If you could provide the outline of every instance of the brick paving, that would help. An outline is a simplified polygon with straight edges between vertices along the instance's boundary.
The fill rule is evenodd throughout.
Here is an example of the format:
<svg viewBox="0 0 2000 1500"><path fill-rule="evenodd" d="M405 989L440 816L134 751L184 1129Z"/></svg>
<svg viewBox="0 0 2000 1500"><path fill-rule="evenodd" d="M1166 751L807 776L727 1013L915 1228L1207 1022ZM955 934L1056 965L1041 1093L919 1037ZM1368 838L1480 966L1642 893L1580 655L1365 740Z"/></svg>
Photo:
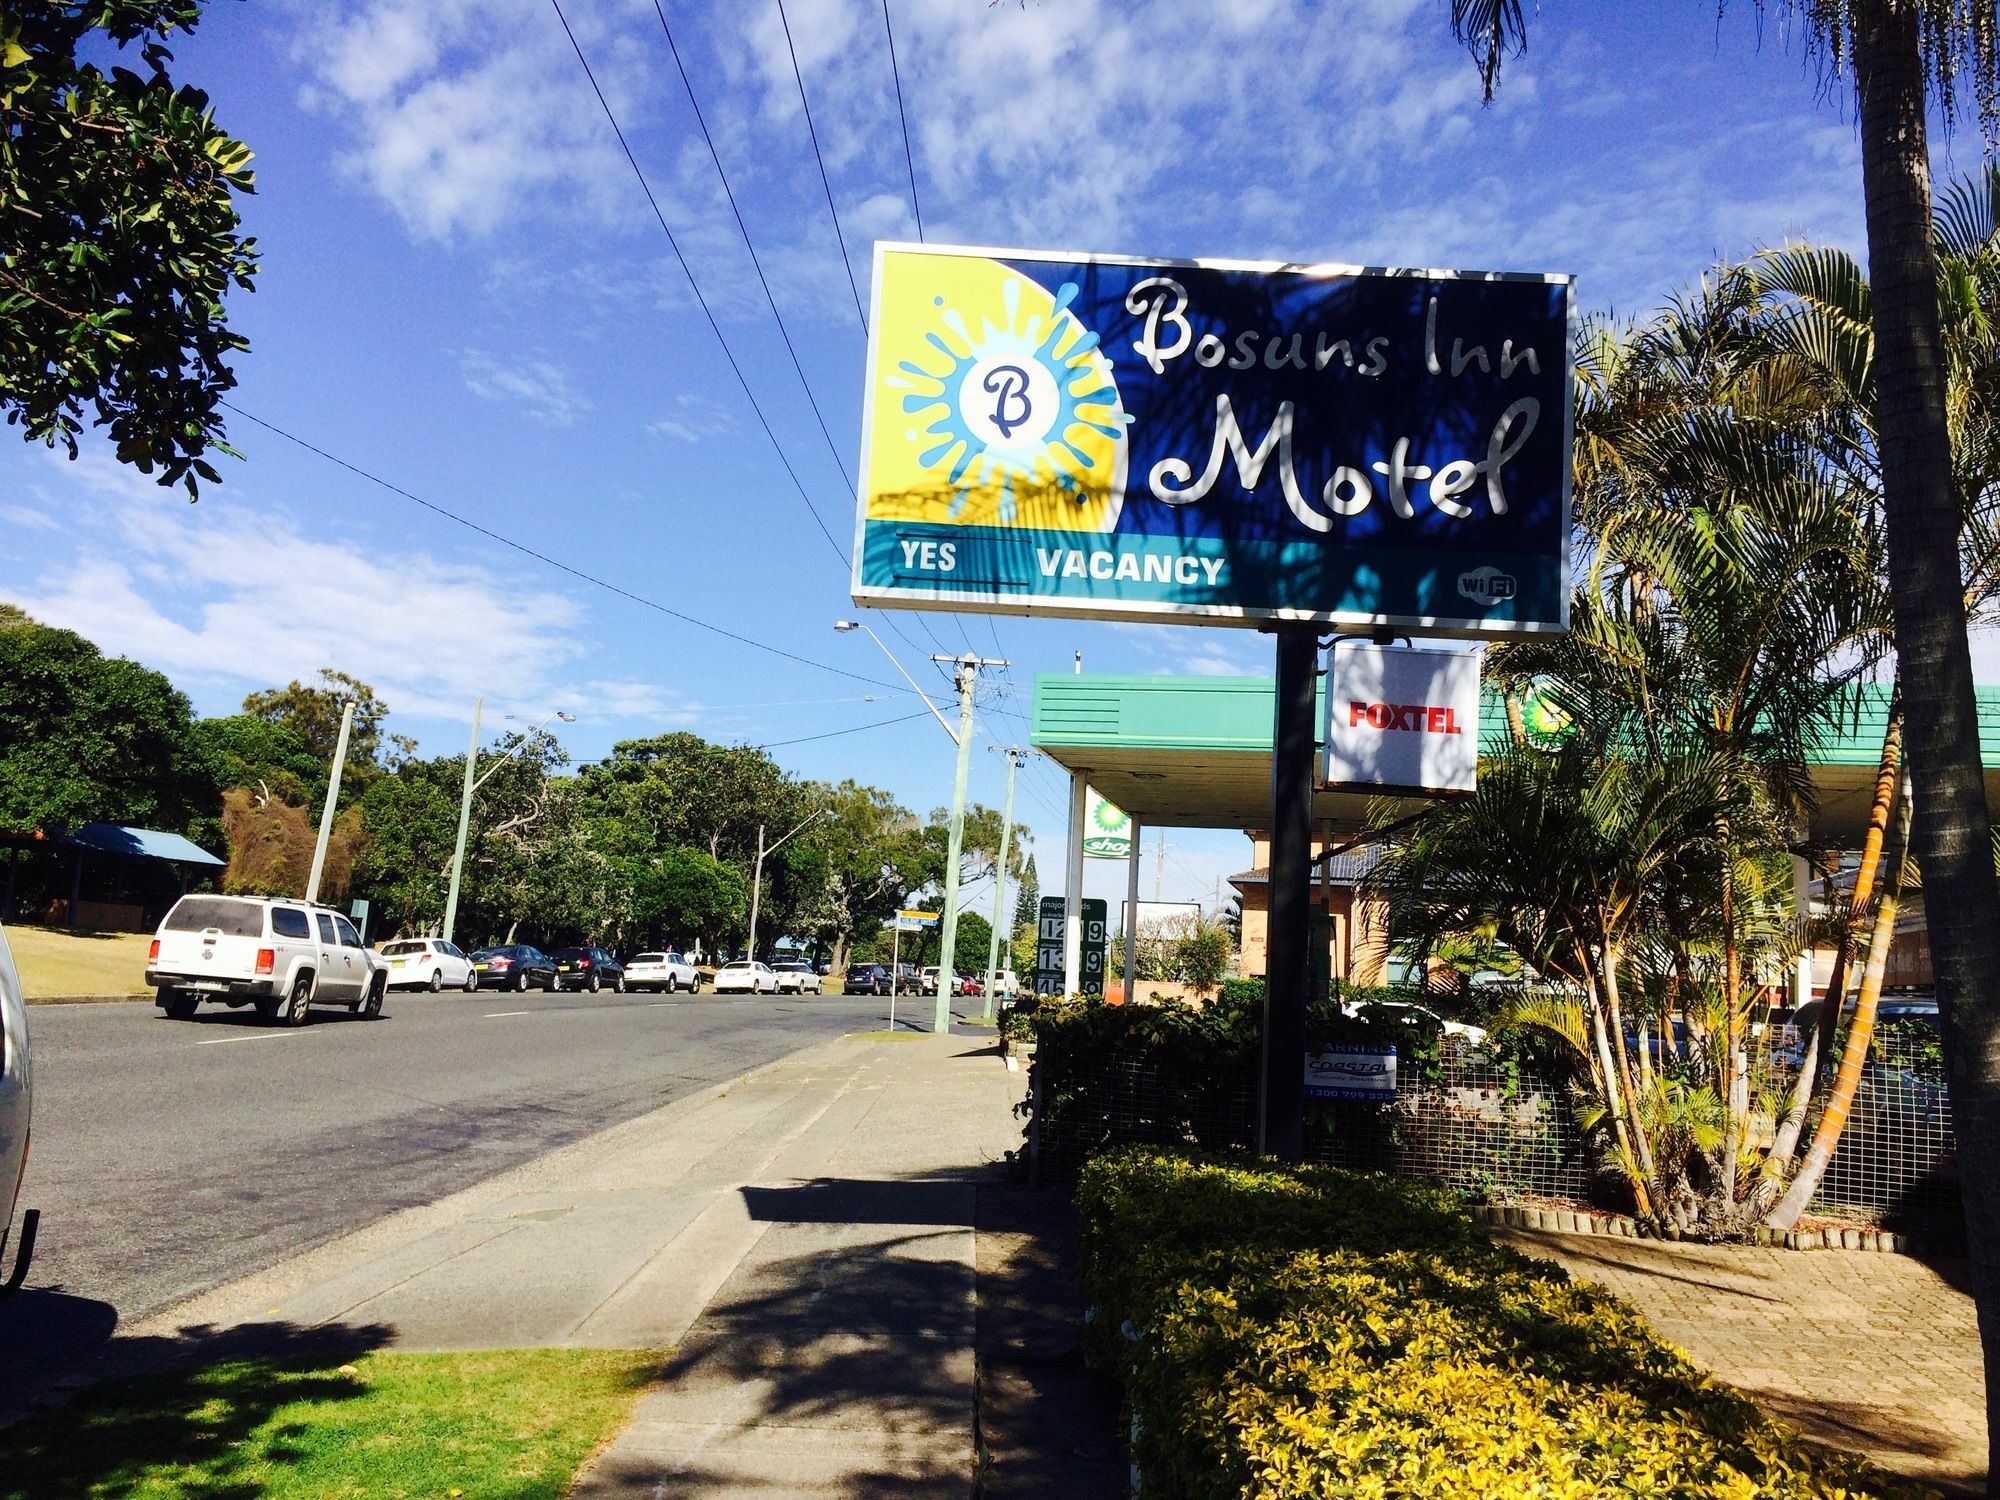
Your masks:
<svg viewBox="0 0 2000 1500"><path fill-rule="evenodd" d="M1494 1232L1497 1240L1596 1282L1642 1311L1659 1333L1712 1373L1751 1396L1766 1412L1831 1445L1866 1454L1885 1469L1956 1494L1985 1493L1986 1433L1980 1352L1964 1263L1887 1254L1707 1246L1509 1229Z"/></svg>

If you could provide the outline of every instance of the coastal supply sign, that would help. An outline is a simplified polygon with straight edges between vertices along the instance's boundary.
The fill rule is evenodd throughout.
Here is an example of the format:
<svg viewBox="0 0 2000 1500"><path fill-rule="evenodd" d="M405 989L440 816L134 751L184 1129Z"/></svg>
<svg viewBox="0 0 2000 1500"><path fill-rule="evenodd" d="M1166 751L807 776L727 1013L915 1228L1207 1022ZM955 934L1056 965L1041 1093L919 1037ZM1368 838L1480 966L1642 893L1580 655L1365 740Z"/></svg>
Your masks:
<svg viewBox="0 0 2000 1500"><path fill-rule="evenodd" d="M1187 262L882 244L875 258L853 590L858 604L1243 624L1278 618L1406 627L1477 638L1566 627L1572 284L1561 276Z"/></svg>
<svg viewBox="0 0 2000 1500"><path fill-rule="evenodd" d="M1480 664L1476 651L1394 648L1345 640L1332 647L1327 684L1322 783L1337 788L1434 793L1471 792L1475 787L1479 738Z"/></svg>
<svg viewBox="0 0 2000 1500"><path fill-rule="evenodd" d="M1393 1102L1397 1094L1396 1075L1397 1052L1394 1047L1379 1049L1339 1046L1330 1046L1305 1057L1305 1096L1309 1098Z"/></svg>

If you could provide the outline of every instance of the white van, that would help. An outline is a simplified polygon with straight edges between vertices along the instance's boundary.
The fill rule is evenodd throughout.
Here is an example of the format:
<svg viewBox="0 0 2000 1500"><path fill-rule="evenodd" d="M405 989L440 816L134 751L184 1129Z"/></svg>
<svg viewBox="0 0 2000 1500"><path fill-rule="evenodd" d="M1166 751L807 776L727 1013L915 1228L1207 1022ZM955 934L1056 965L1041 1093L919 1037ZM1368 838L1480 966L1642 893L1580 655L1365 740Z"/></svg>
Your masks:
<svg viewBox="0 0 2000 1500"><path fill-rule="evenodd" d="M4 934L0 931L0 1256L4 1256L29 1147L32 1083L23 992ZM13 1270L0 1285L0 1298L21 1288L32 1260L39 1216L32 1208L23 1215Z"/></svg>
<svg viewBox="0 0 2000 1500"><path fill-rule="evenodd" d="M303 1026L313 1005L342 1005L371 1019L379 1015L389 976L387 965L368 950L345 914L292 899L203 894L183 896L163 920L147 957L146 984L156 990L156 1003L173 1019L190 1019L203 999L221 1000L234 1008L253 1003L264 1020Z"/></svg>

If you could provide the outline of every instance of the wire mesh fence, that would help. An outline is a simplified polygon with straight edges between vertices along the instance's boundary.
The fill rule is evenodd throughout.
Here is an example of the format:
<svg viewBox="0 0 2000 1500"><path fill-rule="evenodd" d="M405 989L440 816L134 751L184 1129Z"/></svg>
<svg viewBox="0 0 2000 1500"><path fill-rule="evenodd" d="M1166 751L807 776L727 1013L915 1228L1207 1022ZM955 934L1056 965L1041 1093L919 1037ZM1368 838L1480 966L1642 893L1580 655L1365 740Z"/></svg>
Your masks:
<svg viewBox="0 0 2000 1500"><path fill-rule="evenodd" d="M1532 1068L1453 1043L1421 1077L1405 1078L1395 1102L1315 1101L1308 1104L1306 1158L1315 1163L1445 1182L1487 1202L1547 1198L1625 1210L1622 1190L1576 1119L1567 1084ZM1256 1143L1258 1080L1255 1063L1229 1059L1199 1064L1071 1055L1059 1070L1035 1061L1033 1141L1034 1167L1042 1184L1067 1187L1091 1155L1121 1145L1189 1146L1212 1151L1251 1151ZM1961 1213L1950 1105L1933 1032L1891 1027L1876 1034L1843 1135L1810 1211L1816 1215L1875 1223L1947 1242L1957 1237ZM1783 1100L1793 1077L1780 1057L1767 1063L1758 1082L1767 1099ZM1804 1124L1810 1142L1821 1105Z"/></svg>

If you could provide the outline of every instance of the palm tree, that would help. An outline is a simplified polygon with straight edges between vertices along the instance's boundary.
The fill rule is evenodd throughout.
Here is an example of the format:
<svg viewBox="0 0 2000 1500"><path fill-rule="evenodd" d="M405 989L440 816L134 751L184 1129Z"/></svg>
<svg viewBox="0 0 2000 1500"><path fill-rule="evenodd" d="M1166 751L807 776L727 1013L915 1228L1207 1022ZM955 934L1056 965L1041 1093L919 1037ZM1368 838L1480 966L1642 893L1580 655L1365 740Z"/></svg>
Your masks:
<svg viewBox="0 0 2000 1500"><path fill-rule="evenodd" d="M1947 368L1932 236L1927 94L1947 115L1955 110L1958 78L1969 71L1989 140L2000 134L2000 38L1989 0L1776 0L1781 10L1803 17L1810 36L1836 68L1851 63L1860 123L1878 385L1875 407L1891 590L1914 792L1913 847L1922 872L1950 1083L1963 1150L1965 1207L1987 1377L1988 1409L2000 1410L2000 999L2000 886L1996 886L1959 565L1960 503L1954 484L1945 387ZM1490 98L1503 56L1526 41L1521 0L1452 0L1453 30L1473 47ZM2000 1495L2000 1422L1991 1422L1989 1492Z"/></svg>

